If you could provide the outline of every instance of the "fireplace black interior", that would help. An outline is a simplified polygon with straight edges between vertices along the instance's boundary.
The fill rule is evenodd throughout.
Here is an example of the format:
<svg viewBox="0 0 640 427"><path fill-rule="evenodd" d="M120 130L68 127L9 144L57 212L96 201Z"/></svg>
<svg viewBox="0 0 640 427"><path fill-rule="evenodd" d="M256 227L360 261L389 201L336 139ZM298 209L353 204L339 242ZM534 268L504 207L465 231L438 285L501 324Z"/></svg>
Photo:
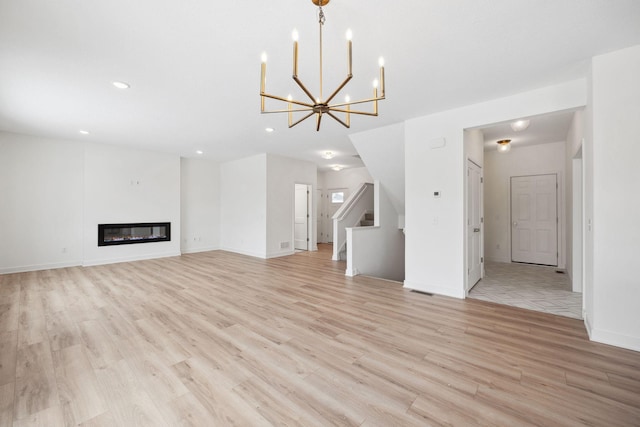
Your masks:
<svg viewBox="0 0 640 427"><path fill-rule="evenodd" d="M170 222L164 222L160 223L139 223L117 224L98 224L98 246L103 246L140 243L167 241L171 241L170 230Z"/></svg>

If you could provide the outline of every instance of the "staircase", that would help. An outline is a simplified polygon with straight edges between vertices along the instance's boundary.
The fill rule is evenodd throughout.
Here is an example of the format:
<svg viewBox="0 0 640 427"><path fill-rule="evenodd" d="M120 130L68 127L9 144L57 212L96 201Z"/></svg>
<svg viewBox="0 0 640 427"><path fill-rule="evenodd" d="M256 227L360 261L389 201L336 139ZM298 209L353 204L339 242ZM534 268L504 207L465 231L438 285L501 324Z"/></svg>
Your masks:
<svg viewBox="0 0 640 427"><path fill-rule="evenodd" d="M363 183L341 206L332 218L333 222L333 253L332 260L346 260L346 228L362 226L364 221L372 221L372 216L367 217L367 214L373 215L374 209L374 185L371 183ZM371 223L365 222L366 225Z"/></svg>
<svg viewBox="0 0 640 427"><path fill-rule="evenodd" d="M360 221L360 227L374 226L375 221L374 220L374 213L370 212L366 212L364 217L365 218Z"/></svg>
<svg viewBox="0 0 640 427"><path fill-rule="evenodd" d="M365 212L365 213L359 222L359 227L370 227L375 225L375 218L373 212ZM345 261L347 257L347 247L348 243L346 241L343 248L339 253L338 257L340 261Z"/></svg>

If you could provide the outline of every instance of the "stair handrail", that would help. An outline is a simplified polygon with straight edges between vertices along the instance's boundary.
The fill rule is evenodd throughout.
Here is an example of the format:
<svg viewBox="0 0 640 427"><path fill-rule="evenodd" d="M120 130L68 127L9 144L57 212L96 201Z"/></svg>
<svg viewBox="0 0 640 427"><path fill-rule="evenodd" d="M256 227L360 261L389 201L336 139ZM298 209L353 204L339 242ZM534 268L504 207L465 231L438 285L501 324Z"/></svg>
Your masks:
<svg viewBox="0 0 640 427"><path fill-rule="evenodd" d="M340 221L349 213L352 208L362 197L366 192L368 187L372 187L374 183L365 183L367 182L361 184L359 188L355 192L351 194L348 198L340 207L333 216L331 220L336 220Z"/></svg>
<svg viewBox="0 0 640 427"><path fill-rule="evenodd" d="M373 191L374 187L374 183L364 183L354 192L348 198L336 212L332 217L333 235L333 260L339 260L339 254L345 246L346 242L346 233L345 228L355 226L358 220L351 219L353 223L345 224L343 223L349 220L349 216L358 205L362 198L366 196L369 191ZM364 211L359 213L358 217L359 219L362 215Z"/></svg>

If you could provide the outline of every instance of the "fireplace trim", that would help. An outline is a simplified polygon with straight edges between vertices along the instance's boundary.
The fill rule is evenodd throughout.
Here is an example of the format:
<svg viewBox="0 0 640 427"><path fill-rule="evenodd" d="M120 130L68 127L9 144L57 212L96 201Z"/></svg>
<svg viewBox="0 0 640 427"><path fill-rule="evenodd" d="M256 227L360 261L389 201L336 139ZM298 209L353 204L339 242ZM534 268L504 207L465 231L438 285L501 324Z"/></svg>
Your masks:
<svg viewBox="0 0 640 427"><path fill-rule="evenodd" d="M98 246L107 246L129 244L146 243L167 241L171 241L171 222L153 222L151 223L129 223L107 224L98 224ZM105 230L111 228L133 228L135 227L166 227L166 236L162 237L145 238L141 239L129 240L105 241L104 238Z"/></svg>

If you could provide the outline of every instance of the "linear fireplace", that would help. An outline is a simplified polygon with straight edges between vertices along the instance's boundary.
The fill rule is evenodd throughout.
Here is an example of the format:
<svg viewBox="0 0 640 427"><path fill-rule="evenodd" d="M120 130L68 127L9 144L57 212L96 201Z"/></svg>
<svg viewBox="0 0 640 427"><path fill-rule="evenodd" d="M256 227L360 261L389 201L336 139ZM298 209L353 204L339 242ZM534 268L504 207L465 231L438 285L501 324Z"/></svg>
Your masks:
<svg viewBox="0 0 640 427"><path fill-rule="evenodd" d="M137 223L115 224L98 224L98 246L103 246L140 243L167 241L171 241L170 230L171 222L162 222L160 223Z"/></svg>

